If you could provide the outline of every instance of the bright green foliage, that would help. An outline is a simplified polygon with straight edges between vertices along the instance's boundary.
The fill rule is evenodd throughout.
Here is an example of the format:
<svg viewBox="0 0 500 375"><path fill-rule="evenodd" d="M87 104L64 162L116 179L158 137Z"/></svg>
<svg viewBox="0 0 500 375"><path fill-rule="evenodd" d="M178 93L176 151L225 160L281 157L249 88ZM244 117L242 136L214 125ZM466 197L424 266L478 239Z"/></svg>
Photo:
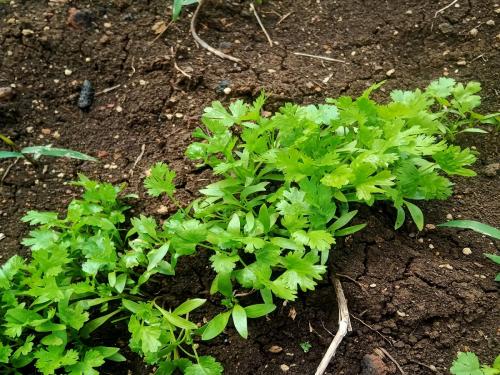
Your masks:
<svg viewBox="0 0 500 375"><path fill-rule="evenodd" d="M18 256L11 257L0 269L0 322L2 329L0 336L0 372L6 372L33 364L41 374L67 373L73 375L99 373L97 369L107 360L125 361L118 348L91 345L91 333L115 319L128 321L130 336L130 348L144 357L147 363L178 367L191 372L204 366L212 369L210 373L219 374L213 369L221 367L213 359L176 361L186 345L194 351L193 358L197 358L192 337L198 327L187 318L188 314L204 303L205 299L190 299L174 309L160 306L148 300L146 282L156 275L173 275L176 263L181 254L174 253L169 241L178 232L159 228L153 219L142 216L127 222L125 215L126 207L121 202L120 193L122 188L90 180L80 175L80 180L74 184L84 188L83 199L70 202L64 219L54 212L28 212L22 220L36 226L22 243L31 249L31 261L26 261ZM128 234L124 229L131 226Z"/></svg>
<svg viewBox="0 0 500 375"><path fill-rule="evenodd" d="M168 195L169 197L173 197L173 193L175 192L175 185L173 184L173 180L177 174L175 172L170 170L167 165L160 162L154 165L151 169L150 174L145 180L144 185L148 189L148 193L152 196L156 197L164 193Z"/></svg>
<svg viewBox="0 0 500 375"><path fill-rule="evenodd" d="M348 209L351 202L371 205L380 200L392 202L397 212L396 228L403 224L407 210L418 228L423 228L424 217L416 202L420 200L444 199L450 196L452 184L445 175L473 176L474 172L469 167L475 160L475 155L469 150L450 144L444 139L468 128L472 115L471 111L479 102L475 95L479 86L473 83L464 86L449 79L434 81L425 91L395 91L391 93L392 102L380 104L370 99L370 93L380 86L375 84L358 98L344 97L328 100L327 104L302 106L287 104L271 117L262 117L261 110L266 98L262 95L251 106L238 99L226 109L218 101L206 109L202 121L205 129L199 128L193 134L202 141L192 143L187 150L187 156L211 167L220 180L200 190L203 196L191 205L190 220L195 219L201 229L198 244L213 250L212 265L217 274L212 286L212 293L219 292L229 299L229 307L237 303L233 293L239 288L259 290L265 303L272 303L272 296L294 300L298 290L311 290L326 271L325 265L336 236L352 234L364 225L343 228L357 213ZM457 126L459 114L465 120Z"/></svg>
<svg viewBox="0 0 500 375"><path fill-rule="evenodd" d="M494 362L491 367L486 365L481 365L479 359L475 353L467 352L459 352L457 358L454 362L450 370L451 374L456 375L496 375L500 374L500 355L496 357Z"/></svg>
<svg viewBox="0 0 500 375"><path fill-rule="evenodd" d="M304 353L308 353L312 347L312 345L307 341L303 342L302 342L299 344Z"/></svg>

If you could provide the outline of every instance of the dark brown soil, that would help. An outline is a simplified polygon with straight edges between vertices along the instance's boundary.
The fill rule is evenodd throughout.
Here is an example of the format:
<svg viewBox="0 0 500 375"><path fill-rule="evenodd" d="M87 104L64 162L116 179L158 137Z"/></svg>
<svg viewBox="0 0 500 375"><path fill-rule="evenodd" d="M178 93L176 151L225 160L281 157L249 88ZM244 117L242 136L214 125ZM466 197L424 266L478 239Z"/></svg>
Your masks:
<svg viewBox="0 0 500 375"><path fill-rule="evenodd" d="M47 160L48 171L42 176L21 162L12 166L0 188L0 231L7 237L0 241L1 258L26 251L18 244L29 229L18 220L29 209L46 210L63 209L78 192L67 184L80 172L115 183L127 181L132 191L140 191L146 169L157 160L167 161L179 174L179 198L188 202L211 176L199 172L182 156L204 107L214 100L250 99L264 88L271 96L269 110L287 101L311 104L344 93L356 95L372 83L387 79L384 89L422 87L443 74L462 80L478 80L483 84L484 111L498 110L498 84L500 76L500 29L488 20L500 23L498 2L491 0L465 0L435 16L449 1L417 0L366 1L306 0L269 1L257 8L275 44L271 49L245 1L218 1L205 8L200 19L200 34L211 44L245 60L247 67L217 58L196 46L188 31L192 7L156 41L152 27L157 21L168 21L167 0L136 1L128 0L86 0L58 5L32 0L0 5L0 86L14 85L18 95L9 103L0 103L0 131L12 137L20 146L46 144L74 149L100 157L101 163ZM481 255L498 251L498 243L468 231L428 229L418 234L410 225L395 233L388 210L381 208L363 209L359 219L368 223L368 228L334 248L332 269L350 278L342 278L352 317L353 332L345 339L329 369L330 374L360 374L362 358L378 347L386 348L408 374L434 374L427 366L435 366L440 374L445 374L458 350L474 350L484 361L491 361L498 352L500 334L498 289L493 280L497 268ZM226 335L201 349L223 361L227 374L281 374L281 365L289 365L289 374L313 374L337 326L337 308L332 284L325 280L314 293L302 295L297 302L284 305L267 320L252 321L249 340L244 341L230 328ZM484 168L498 161L499 133L460 138L460 144L476 147L480 154L475 178L456 180L455 194L449 201L424 204L427 223L442 223L448 214L500 226L500 178L485 176ZM193 264L187 259L175 279L180 286L174 299L206 293L208 282L205 278L207 265L202 259ZM97 96L89 112L83 112L76 106L77 94L84 79L90 79L98 92L119 84L119 89ZM89 10L93 21L88 29L75 30L65 24L70 5ZM345 59L346 65L293 55L294 51ZM143 213L156 215L160 205L169 203L147 199L140 205ZM144 373L132 360L114 373ZM231 93L227 96L219 91L222 80L230 80ZM313 347L304 354L299 344L308 341ZM275 344L284 350L274 355L268 349ZM4 161L0 164L2 176L12 162ZM144 145L143 159L131 170ZM471 256L462 254L464 246L472 249ZM174 62L191 77L187 78L176 68ZM396 374L396 368L388 361L388 369ZM476 36L470 34L472 28L479 30Z"/></svg>

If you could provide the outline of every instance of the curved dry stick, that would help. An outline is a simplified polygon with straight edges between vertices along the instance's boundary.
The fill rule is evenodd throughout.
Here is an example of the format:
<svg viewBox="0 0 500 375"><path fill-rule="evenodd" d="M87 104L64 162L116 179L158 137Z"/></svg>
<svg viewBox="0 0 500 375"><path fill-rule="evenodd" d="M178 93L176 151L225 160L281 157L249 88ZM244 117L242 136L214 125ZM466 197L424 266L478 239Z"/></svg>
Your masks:
<svg viewBox="0 0 500 375"><path fill-rule="evenodd" d="M339 328L323 358L320 363L314 375L323 375L327 368L331 360L335 354L342 340L347 334L352 329L350 321L350 317L347 306L347 302L339 279L335 278L333 280L334 287L337 296L337 300L339 309Z"/></svg>
<svg viewBox="0 0 500 375"><path fill-rule="evenodd" d="M230 60L239 63L243 61L240 59L224 53L212 47L202 39L199 36L196 31L196 25L199 13L204 3L204 0L199 0L198 5L194 13L191 21L190 30L193 37L198 44L202 47L221 58Z"/></svg>

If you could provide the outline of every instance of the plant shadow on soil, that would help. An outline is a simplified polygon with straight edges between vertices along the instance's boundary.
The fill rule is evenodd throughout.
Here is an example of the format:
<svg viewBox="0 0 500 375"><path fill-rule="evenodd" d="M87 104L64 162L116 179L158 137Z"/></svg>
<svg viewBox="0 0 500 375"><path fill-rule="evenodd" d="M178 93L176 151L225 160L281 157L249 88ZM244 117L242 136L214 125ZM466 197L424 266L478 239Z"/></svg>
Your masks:
<svg viewBox="0 0 500 375"><path fill-rule="evenodd" d="M485 22L496 17L494 1L461 2L434 17L445 2L408 0L382 1L270 1L257 8L276 45L271 49L244 1L215 1L201 13L199 33L211 44L247 61L248 68L221 60L196 47L188 32L192 7L156 41L152 26L159 21L168 21L165 1L98 0L49 4L36 0L0 6L0 86L16 85L17 96L9 103L0 103L0 129L21 145L52 144L99 156L101 164L47 159L48 171L42 177L21 162L13 165L0 188L0 231L7 236L0 243L3 260L16 253L27 255L18 242L30 229L19 220L28 209L61 210L80 192L66 184L79 173L116 183L127 182L130 191L140 191L145 171L156 161L167 161L178 174L179 199L188 203L211 178L207 171L199 171L182 156L204 107L214 100L251 99L263 89L270 94L267 110L274 110L285 102L316 103L342 94L357 95L372 83L389 79L379 94L382 98L392 89L422 87L445 73L460 81L477 80L483 84L484 112L497 110L500 63L498 28ZM431 370L414 361L433 366L445 374L458 350L474 350L484 361L491 361L498 352L498 289L493 280L496 269L481 253L498 251L498 242L467 231L427 229L420 233L409 223L397 232L392 229L393 223L388 207L363 208L356 220L368 223L367 228L337 245L332 252L333 266L329 268L357 281L342 278L351 313L372 329L353 319L353 332L345 339L329 369L329 374L360 374L362 357L383 346L409 374L432 374ZM289 365L289 374L313 374L337 327L337 308L333 287L326 278L313 293L301 294L296 302L281 305L269 318L252 321L249 326L250 338L243 341L231 327L223 335L200 349L215 356L224 364L227 374L281 374L280 365ZM498 160L499 133L461 137L459 144L476 148L480 154L475 168L479 176L468 179L457 178L453 196L449 201L429 202L422 206L428 223L442 223L448 214L500 226L500 185L495 172L484 172ZM208 297L209 271L206 256L185 258L180 265L177 276L158 288L168 306L192 296ZM84 79L92 81L98 91L120 84L116 90L98 96L88 114L80 111L75 104L78 90ZM89 29L73 30L66 25L68 7L88 8L94 21ZM169 202L144 198L133 210L165 219L163 204L172 212ZM105 373L150 373L132 355L127 363L107 369ZM296 51L345 59L347 64L332 63L294 55ZM96 333L103 342L120 334L120 326L117 331ZM199 317L213 315L216 311L216 304L208 304ZM232 92L225 96L219 89L223 79L228 81ZM308 341L313 347L304 354L299 344ZM142 159L133 167L143 145L145 150ZM270 346L281 346L282 352L270 353ZM471 247L472 255L463 255L462 248ZM2 174L12 162L1 162ZM174 62L191 77L176 71ZM468 32L481 24L475 37ZM396 373L395 367L388 362L388 372Z"/></svg>

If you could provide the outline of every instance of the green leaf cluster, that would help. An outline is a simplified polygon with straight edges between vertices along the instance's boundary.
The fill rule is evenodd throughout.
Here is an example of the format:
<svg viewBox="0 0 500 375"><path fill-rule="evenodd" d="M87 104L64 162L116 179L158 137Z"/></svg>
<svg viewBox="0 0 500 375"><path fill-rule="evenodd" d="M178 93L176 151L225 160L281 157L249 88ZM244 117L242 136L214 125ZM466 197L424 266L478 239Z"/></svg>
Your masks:
<svg viewBox="0 0 500 375"><path fill-rule="evenodd" d="M108 361L125 361L118 348L93 345L92 336L93 331L117 321L126 321L130 335L130 348L144 357L147 363L160 366L164 371L158 374L170 374L177 368L195 374L203 368L220 368L219 364L209 357L197 357L193 339L198 326L189 320L188 314L205 303L205 299L190 299L176 308L161 306L148 296L146 285L153 276L173 276L178 258L187 252L174 253L175 246L170 246L170 238L175 237L181 229L159 228L154 219L142 216L128 220L121 194L123 187L90 180L82 175L75 185L82 187L84 191L82 199L75 199L69 205L64 219L54 212L29 211L22 220L37 227L21 242L31 250L31 259L27 261L18 256L11 257L0 269L0 373L17 373L32 365L42 374L98 374L98 368ZM179 353L188 352L192 348L191 359L182 359Z"/></svg>
<svg viewBox="0 0 500 375"><path fill-rule="evenodd" d="M491 366L485 365L481 365L479 359L475 353L469 352L459 352L450 370L451 374L456 375L496 375L500 374L500 355L497 356L494 362Z"/></svg>

